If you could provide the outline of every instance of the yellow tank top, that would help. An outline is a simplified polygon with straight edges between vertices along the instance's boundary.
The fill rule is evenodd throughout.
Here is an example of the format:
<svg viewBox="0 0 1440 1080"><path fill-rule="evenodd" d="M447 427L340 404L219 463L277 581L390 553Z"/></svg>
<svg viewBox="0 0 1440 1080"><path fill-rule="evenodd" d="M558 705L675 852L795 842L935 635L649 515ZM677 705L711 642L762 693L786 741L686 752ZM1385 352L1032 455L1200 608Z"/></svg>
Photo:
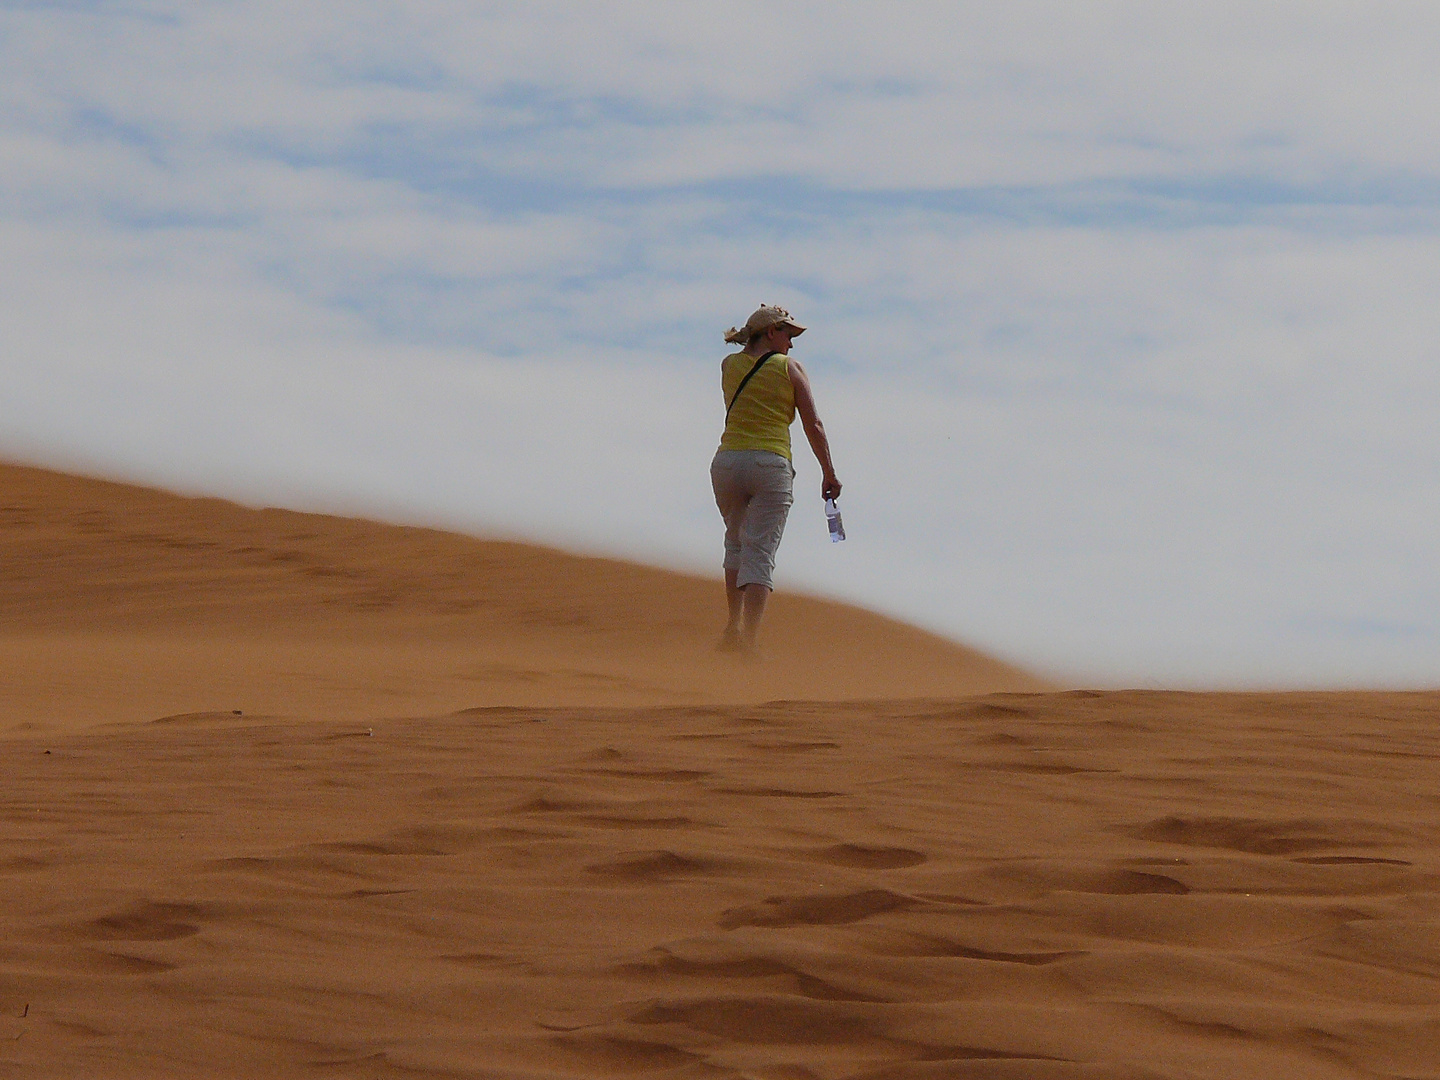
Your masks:
<svg viewBox="0 0 1440 1080"><path fill-rule="evenodd" d="M720 445L720 450L766 450L791 460L790 426L795 416L794 394L788 371L788 355L776 354L770 357L745 386L729 413ZM729 405L742 381L758 359L742 351L730 354L722 362L722 384L725 405Z"/></svg>

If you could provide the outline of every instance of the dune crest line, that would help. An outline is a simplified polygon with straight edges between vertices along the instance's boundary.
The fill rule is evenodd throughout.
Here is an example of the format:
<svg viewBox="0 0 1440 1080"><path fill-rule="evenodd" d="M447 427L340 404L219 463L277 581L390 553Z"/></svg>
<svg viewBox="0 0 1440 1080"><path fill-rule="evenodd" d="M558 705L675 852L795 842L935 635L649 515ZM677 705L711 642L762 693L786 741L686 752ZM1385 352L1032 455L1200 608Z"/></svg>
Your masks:
<svg viewBox="0 0 1440 1080"><path fill-rule="evenodd" d="M723 586L715 580L530 545L316 514L266 510L14 465L0 465L0 653L15 674L0 690L0 732L26 723L47 729L217 711L315 717L416 715L487 706L721 704L782 698L835 699L952 695L1044 688L1043 681L953 642L852 606L779 592L765 629L766 663L744 667L712 650L726 616Z"/></svg>

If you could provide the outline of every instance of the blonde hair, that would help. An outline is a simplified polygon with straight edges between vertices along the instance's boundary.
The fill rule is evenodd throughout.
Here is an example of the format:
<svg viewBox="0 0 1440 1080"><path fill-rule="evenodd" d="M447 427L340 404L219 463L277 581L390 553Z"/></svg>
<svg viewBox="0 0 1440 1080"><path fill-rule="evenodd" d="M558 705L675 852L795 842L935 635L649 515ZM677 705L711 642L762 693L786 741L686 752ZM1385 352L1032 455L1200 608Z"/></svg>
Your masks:
<svg viewBox="0 0 1440 1080"><path fill-rule="evenodd" d="M732 327L724 334L724 341L733 344L744 344L746 348L757 338L776 326L787 325L793 328L796 336L805 329L793 320L786 309L762 303L741 328Z"/></svg>

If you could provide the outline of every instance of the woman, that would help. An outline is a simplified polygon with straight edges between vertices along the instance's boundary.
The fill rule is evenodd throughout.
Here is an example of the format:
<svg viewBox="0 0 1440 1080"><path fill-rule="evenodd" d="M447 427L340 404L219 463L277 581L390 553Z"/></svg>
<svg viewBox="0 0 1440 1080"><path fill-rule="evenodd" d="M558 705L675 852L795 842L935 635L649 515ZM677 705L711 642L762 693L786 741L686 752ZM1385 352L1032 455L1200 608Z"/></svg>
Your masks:
<svg viewBox="0 0 1440 1080"><path fill-rule="evenodd" d="M783 308L761 305L740 329L731 328L724 340L745 347L722 360L722 385L727 409L725 431L711 467L712 488L726 527L724 566L729 616L719 649L754 653L760 624L771 589L775 556L793 498L793 470L789 429L797 412L808 440L822 470L821 497L832 500L842 491L834 470L825 431L816 411L810 383L801 365L787 355L793 339L805 331Z"/></svg>

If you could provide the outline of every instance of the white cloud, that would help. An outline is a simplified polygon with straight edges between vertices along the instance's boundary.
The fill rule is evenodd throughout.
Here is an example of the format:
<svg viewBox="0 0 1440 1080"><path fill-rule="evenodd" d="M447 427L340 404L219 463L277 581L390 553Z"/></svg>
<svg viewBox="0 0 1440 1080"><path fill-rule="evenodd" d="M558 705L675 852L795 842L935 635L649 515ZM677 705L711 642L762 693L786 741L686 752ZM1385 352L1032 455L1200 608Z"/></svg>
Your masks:
<svg viewBox="0 0 1440 1080"><path fill-rule="evenodd" d="M1222 3L1176 8L1137 3L878 5L855 4L491 5L406 3L194 4L86 11L34 8L7 12L5 100L33 119L63 124L76 107L124 119L138 132L182 143L247 136L277 139L315 154L368 142L389 126L415 127L498 168L625 184L668 184L779 172L839 185L889 188L1065 183L1125 176L1183 178L1253 174L1311 182L1434 168L1440 76L1432 63L1440 21L1428 5L1265 5Z"/></svg>

